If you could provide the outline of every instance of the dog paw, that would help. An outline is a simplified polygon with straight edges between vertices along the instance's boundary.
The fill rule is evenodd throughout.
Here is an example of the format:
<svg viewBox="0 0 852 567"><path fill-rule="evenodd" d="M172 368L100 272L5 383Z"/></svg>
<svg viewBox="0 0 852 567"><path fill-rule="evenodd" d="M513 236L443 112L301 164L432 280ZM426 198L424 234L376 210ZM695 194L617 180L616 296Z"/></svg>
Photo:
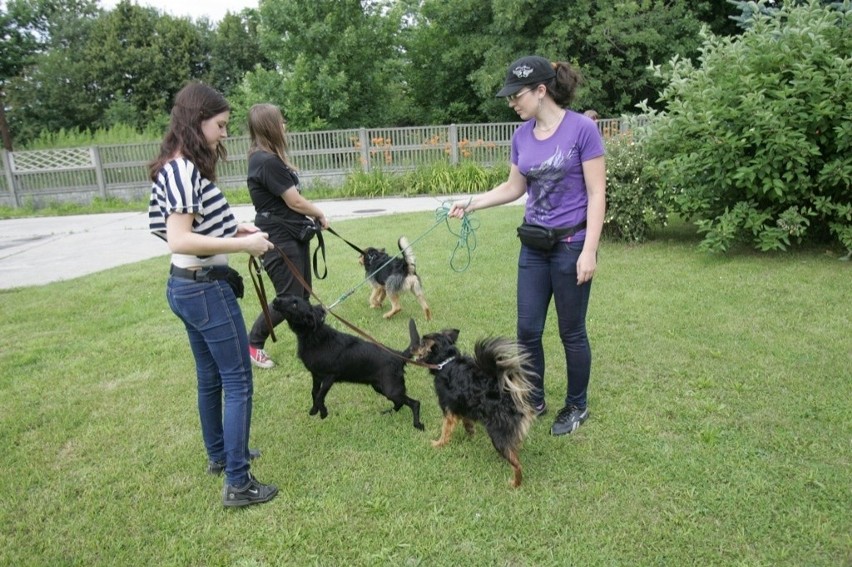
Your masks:
<svg viewBox="0 0 852 567"><path fill-rule="evenodd" d="M312 407L308 414L312 416L317 414L319 410L315 407Z"/></svg>
<svg viewBox="0 0 852 567"><path fill-rule="evenodd" d="M325 420L328 415L327 409L323 408L321 409L320 410L320 418Z"/></svg>
<svg viewBox="0 0 852 567"><path fill-rule="evenodd" d="M433 440L431 443L432 447L437 448L444 447L442 446L446 445L446 441L442 440L443 439L439 439L437 440Z"/></svg>
<svg viewBox="0 0 852 567"><path fill-rule="evenodd" d="M421 423L415 423L414 426L417 429L421 431L424 431L425 429L424 425Z"/></svg>

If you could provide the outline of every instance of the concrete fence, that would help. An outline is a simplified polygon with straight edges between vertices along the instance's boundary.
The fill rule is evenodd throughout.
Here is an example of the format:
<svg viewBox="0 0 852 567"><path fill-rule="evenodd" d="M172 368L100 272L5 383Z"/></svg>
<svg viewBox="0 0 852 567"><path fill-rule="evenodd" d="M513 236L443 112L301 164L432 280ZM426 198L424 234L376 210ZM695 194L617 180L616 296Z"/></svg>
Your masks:
<svg viewBox="0 0 852 567"><path fill-rule="evenodd" d="M503 123L336 130L287 134L291 157L299 169L301 183L308 189L313 183L339 184L351 173L378 171L399 173L442 160L454 165L470 162L488 166L507 162L511 137L519 122ZM159 151L159 142L14 152L0 151L0 205L15 208L25 205L40 206L58 202L89 203L95 198L132 200L145 197L149 192L148 163ZM226 145L229 155L228 160L218 165L218 184L225 189L245 187L249 137L228 138ZM601 119L597 124L605 139L628 130L634 119Z"/></svg>

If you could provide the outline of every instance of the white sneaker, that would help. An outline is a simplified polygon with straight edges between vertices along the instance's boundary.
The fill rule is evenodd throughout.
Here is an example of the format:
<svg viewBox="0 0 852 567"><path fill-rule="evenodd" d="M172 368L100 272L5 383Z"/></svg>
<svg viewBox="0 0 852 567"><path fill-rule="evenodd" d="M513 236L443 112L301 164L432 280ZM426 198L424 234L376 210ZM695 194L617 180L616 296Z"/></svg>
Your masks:
<svg viewBox="0 0 852 567"><path fill-rule="evenodd" d="M254 365L260 368L268 369L274 367L275 363L268 356L263 349L257 348L250 345L249 347L251 362Z"/></svg>

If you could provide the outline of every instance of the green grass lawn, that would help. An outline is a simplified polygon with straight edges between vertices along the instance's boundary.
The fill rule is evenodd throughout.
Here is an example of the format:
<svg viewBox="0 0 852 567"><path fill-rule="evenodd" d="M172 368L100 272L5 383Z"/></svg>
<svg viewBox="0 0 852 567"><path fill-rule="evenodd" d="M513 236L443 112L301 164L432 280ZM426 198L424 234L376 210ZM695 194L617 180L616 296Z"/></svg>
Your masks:
<svg viewBox="0 0 852 567"><path fill-rule="evenodd" d="M441 418L427 370L413 366L406 371L409 394L421 401L425 433L412 428L410 410L381 414L391 403L364 386L336 385L328 395L329 418L310 417L310 378L296 358L293 334L283 325L267 349L279 366L256 371L252 446L264 451L252 469L262 481L277 483L282 491L272 503L240 510L223 509L220 498L221 478L207 476L196 408L194 366L183 327L166 305L164 289L169 259L165 256L66 282L0 292L0 474L0 565L237 565L463 565L468 566L659 565L838 566L852 563L852 339L852 266L822 252L712 256L696 251L697 238L687 226L661 230L652 242L638 246L603 243L588 316L593 355L589 421L573 435L551 438L548 430L565 390L564 363L552 315L548 322L546 394L552 411L534 426L520 454L526 476L520 490L509 488L510 470L481 430L470 440L459 430L450 445L437 451L428 442L439 434ZM407 317L414 316L422 333L446 327L461 328L461 347L468 352L477 338L491 334L514 335L518 207L476 212L480 224L471 266L461 273L449 268L455 238L441 225L413 244L435 321L425 322L413 297L404 297L402 314L389 322L367 306L368 286L361 286L334 310L392 347L407 344ZM400 233L414 241L436 222L427 213L338 222L334 228L358 245L393 248ZM328 279L315 282L317 293L329 304L362 281L363 274L350 247L328 235ZM241 305L249 323L260 311L249 281ZM247 275L247 256L234 256L231 263Z"/></svg>

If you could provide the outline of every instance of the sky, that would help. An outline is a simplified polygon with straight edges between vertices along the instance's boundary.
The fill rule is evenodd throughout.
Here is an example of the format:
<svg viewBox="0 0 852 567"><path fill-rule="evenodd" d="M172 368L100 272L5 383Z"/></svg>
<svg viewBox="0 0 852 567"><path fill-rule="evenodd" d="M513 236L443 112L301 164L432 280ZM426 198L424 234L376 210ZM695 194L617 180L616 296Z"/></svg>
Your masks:
<svg viewBox="0 0 852 567"><path fill-rule="evenodd" d="M213 22L218 22L228 12L237 13L247 7L257 8L259 0L136 0L130 0L135 4L152 7L162 12L175 16L196 19L206 16ZM120 0L100 0L99 5L106 10L112 10Z"/></svg>

